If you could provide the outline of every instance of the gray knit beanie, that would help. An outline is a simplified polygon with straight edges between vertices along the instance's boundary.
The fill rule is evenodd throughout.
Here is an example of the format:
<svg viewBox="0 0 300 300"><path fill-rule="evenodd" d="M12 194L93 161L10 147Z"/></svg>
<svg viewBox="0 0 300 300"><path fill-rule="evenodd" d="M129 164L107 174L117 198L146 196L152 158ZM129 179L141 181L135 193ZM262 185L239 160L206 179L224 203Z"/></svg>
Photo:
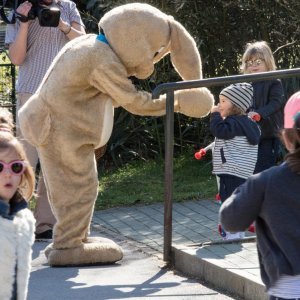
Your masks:
<svg viewBox="0 0 300 300"><path fill-rule="evenodd" d="M220 95L222 95L229 99L233 104L242 109L242 111L246 112L249 107L251 106L253 98L253 88L251 84L247 83L237 83L229 86L223 89L220 93Z"/></svg>

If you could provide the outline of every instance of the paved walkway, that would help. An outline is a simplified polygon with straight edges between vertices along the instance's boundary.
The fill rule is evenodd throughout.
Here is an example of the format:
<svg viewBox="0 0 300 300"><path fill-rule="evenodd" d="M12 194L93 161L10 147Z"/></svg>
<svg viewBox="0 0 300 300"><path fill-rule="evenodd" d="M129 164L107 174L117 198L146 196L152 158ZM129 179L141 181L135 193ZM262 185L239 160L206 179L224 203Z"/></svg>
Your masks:
<svg viewBox="0 0 300 300"><path fill-rule="evenodd" d="M218 211L220 206L216 201L208 200L201 200L197 201L189 201L173 204L173 223L172 252L175 268L187 274L207 281L220 288L224 288L240 296L244 299L255 300L267 299L260 277L256 248L255 238L249 233L243 241L229 242L222 241L217 231ZM94 213L93 224L94 228L100 227L139 243L141 249L151 254L162 256L163 250L163 236L164 228L163 224L164 208L163 203L144 206L138 205L128 207L114 208Z"/></svg>
<svg viewBox="0 0 300 300"><path fill-rule="evenodd" d="M237 300L236 295L231 295L219 289L203 285L196 279L188 279L183 275L166 268L162 260L152 255L149 255L140 250L139 243L129 240L117 234L108 234L105 229L93 229L90 235L111 238L122 247L124 254L122 261L109 265L99 265L61 268L49 267L46 258L44 254L44 250L48 243L42 242L35 242L33 248L33 258L31 274L29 282L28 300L118 300L123 299L138 300L203 300L207 299L212 300Z"/></svg>

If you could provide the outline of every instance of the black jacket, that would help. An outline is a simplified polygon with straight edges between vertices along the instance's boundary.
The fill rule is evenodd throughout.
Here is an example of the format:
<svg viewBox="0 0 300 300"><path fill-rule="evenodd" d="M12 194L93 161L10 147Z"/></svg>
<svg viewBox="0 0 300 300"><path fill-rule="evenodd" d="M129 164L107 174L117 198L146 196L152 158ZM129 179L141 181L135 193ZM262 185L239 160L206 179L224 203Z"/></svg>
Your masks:
<svg viewBox="0 0 300 300"><path fill-rule="evenodd" d="M300 175L292 172L286 163L281 164L283 165L273 167L250 177L245 183L238 187L235 191L222 205L220 211L220 220L225 230L232 232L245 231L255 219L256 222L257 246L262 280L268 288L273 285L280 276L284 274L289 275L300 275L300 257L299 253L300 245Z"/></svg>
<svg viewBox="0 0 300 300"><path fill-rule="evenodd" d="M283 128L283 110L285 102L284 90L282 84L280 80L276 79L277 80L271 80L255 82L252 83L254 91L253 100L253 104L250 110L259 113L261 117L261 121L258 122L261 129L261 139L265 139L277 137L279 130Z"/></svg>

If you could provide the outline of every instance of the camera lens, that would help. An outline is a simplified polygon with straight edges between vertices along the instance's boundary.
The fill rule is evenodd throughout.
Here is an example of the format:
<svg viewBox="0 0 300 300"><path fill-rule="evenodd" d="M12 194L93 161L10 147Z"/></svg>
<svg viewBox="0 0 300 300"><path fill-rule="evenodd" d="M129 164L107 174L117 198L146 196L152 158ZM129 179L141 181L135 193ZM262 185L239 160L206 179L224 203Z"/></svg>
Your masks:
<svg viewBox="0 0 300 300"><path fill-rule="evenodd" d="M43 12L42 10L41 16L44 22L46 23L50 21L52 17L52 14L50 10L44 10Z"/></svg>
<svg viewBox="0 0 300 300"><path fill-rule="evenodd" d="M51 27L57 27L59 23L60 15L60 10L56 8L40 7L38 14L38 18L39 20L40 26Z"/></svg>

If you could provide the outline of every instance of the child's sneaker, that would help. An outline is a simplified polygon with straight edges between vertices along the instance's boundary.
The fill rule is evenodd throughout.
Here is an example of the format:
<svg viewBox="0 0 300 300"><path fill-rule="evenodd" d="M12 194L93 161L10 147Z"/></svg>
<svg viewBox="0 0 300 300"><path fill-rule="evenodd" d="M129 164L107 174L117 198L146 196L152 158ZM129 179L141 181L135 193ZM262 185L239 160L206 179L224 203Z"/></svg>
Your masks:
<svg viewBox="0 0 300 300"><path fill-rule="evenodd" d="M35 233L35 241L46 241L51 242L52 240L53 233L52 229L48 229L50 230L47 230L41 233Z"/></svg>
<svg viewBox="0 0 300 300"><path fill-rule="evenodd" d="M242 239L245 237L245 232L239 232L239 238Z"/></svg>
<svg viewBox="0 0 300 300"><path fill-rule="evenodd" d="M226 238L226 233L224 229L222 228L221 224L218 224L218 231L221 237L224 239Z"/></svg>
<svg viewBox="0 0 300 300"><path fill-rule="evenodd" d="M221 237L225 240L226 240L243 239L245 236L245 232L241 232L231 233L226 231L222 228L221 224L218 224L218 231Z"/></svg>
<svg viewBox="0 0 300 300"><path fill-rule="evenodd" d="M222 204L220 195L218 192L215 196L215 198L216 202L220 204L221 205Z"/></svg>
<svg viewBox="0 0 300 300"><path fill-rule="evenodd" d="M224 240L231 240L240 239L240 232L234 233L226 232L226 238L225 236Z"/></svg>

